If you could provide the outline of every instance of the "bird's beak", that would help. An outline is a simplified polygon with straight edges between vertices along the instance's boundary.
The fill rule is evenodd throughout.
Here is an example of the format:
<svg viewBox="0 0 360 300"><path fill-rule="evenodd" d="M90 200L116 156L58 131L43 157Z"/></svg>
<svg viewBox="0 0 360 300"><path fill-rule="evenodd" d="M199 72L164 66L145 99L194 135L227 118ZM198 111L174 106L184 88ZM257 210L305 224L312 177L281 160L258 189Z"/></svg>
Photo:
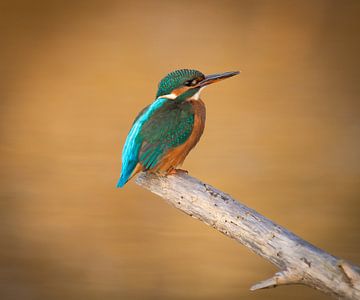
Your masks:
<svg viewBox="0 0 360 300"><path fill-rule="evenodd" d="M199 86L202 87L219 81L236 75L240 73L239 71L234 71L236 72L228 72L216 74L208 75L201 81L199 82Z"/></svg>

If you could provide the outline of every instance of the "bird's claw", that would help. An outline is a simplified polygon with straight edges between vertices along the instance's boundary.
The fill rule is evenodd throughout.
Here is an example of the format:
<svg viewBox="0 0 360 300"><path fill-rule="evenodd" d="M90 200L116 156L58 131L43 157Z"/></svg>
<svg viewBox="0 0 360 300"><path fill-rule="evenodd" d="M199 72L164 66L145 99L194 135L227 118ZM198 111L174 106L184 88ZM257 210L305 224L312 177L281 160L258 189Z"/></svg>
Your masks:
<svg viewBox="0 0 360 300"><path fill-rule="evenodd" d="M188 171L187 170L179 169L173 169L169 171L167 175L172 175L179 174L183 173L188 174Z"/></svg>

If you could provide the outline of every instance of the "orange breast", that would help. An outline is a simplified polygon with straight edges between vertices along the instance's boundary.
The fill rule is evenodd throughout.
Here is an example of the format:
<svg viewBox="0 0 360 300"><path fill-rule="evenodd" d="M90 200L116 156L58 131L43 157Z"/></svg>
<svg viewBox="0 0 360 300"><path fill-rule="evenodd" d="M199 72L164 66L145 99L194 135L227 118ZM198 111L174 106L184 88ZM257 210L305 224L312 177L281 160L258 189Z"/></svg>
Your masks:
<svg viewBox="0 0 360 300"><path fill-rule="evenodd" d="M189 101L193 107L194 111L194 123L192 132L189 138L186 142L179 146L175 148L168 151L157 165L157 166L149 171L156 172L163 172L168 173L175 169L182 164L188 154L191 150L198 142L204 130L205 123L206 111L204 103L200 100L191 100Z"/></svg>

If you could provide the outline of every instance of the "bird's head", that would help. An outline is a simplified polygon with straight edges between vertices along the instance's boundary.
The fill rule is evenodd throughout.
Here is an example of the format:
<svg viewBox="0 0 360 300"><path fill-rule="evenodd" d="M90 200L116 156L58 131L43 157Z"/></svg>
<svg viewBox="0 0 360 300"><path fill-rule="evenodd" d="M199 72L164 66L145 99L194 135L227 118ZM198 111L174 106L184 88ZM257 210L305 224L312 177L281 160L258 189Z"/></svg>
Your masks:
<svg viewBox="0 0 360 300"><path fill-rule="evenodd" d="M202 73L200 71L188 69L180 69L172 72L167 75L160 81L156 98L160 97L169 99L174 100L180 100L180 101L192 98L198 99L201 89L210 84L235 75L239 74L239 72L230 72L208 75L206 76Z"/></svg>

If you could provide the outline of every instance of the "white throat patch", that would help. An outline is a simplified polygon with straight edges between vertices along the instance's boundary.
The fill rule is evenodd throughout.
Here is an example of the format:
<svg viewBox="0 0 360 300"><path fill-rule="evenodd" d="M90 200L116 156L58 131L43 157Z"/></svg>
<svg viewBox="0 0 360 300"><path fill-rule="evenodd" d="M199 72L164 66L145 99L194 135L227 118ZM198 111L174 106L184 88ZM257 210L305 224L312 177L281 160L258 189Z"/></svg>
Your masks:
<svg viewBox="0 0 360 300"><path fill-rule="evenodd" d="M206 87L204 86L200 88L199 91L194 94L191 98L191 100L199 100L200 99L200 95L201 91Z"/></svg>
<svg viewBox="0 0 360 300"><path fill-rule="evenodd" d="M162 98L174 100L177 96L176 94L170 93L172 94L163 95L158 97L157 99Z"/></svg>

